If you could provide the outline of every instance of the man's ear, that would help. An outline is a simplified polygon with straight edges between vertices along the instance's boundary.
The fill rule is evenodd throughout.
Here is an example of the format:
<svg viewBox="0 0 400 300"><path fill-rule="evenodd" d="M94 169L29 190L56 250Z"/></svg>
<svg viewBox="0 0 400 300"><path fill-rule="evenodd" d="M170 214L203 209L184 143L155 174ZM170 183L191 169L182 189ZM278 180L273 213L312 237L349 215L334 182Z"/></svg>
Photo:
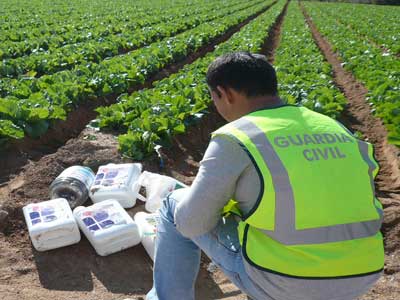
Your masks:
<svg viewBox="0 0 400 300"><path fill-rule="evenodd" d="M225 88L221 86L217 86L216 91L217 94L219 98L221 98L226 95L225 90Z"/></svg>
<svg viewBox="0 0 400 300"><path fill-rule="evenodd" d="M233 101L233 95L232 91L229 87L227 88L221 86L217 86L217 92L219 93L219 97L224 100L228 102L230 105Z"/></svg>
<svg viewBox="0 0 400 300"><path fill-rule="evenodd" d="M217 98L221 98L222 94L221 96L221 91L219 90L219 86L216 86L218 87L214 90L211 91L213 92L219 97Z"/></svg>

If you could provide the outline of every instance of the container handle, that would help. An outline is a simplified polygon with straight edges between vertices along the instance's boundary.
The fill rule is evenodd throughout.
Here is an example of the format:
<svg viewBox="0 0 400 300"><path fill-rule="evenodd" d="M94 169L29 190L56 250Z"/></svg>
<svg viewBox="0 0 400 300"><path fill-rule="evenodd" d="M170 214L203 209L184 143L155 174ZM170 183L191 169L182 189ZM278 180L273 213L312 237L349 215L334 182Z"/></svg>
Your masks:
<svg viewBox="0 0 400 300"><path fill-rule="evenodd" d="M137 199L142 200L140 201L146 202L147 200L147 198L142 195L138 192L137 195Z"/></svg>

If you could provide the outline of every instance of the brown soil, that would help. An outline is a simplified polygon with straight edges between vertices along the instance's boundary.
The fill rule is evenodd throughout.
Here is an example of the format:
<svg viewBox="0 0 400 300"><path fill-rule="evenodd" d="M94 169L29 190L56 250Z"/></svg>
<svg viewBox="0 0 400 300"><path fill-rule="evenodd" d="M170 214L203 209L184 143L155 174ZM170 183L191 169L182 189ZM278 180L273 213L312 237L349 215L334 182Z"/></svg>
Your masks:
<svg viewBox="0 0 400 300"><path fill-rule="evenodd" d="M100 97L96 99L92 99L82 104L69 114L66 121L58 121L39 139L26 138L10 142L6 149L3 149L1 153L2 158L0 161L0 184L4 183L17 174L25 164L32 160L40 159L43 155L55 152L58 148L71 138L75 137L83 130L90 120L94 119L96 115L95 109L100 106L105 105L109 105L116 102L119 95L112 94L105 97ZM263 8L240 23L230 28L222 35L210 41L210 43L184 58L183 60L171 64L149 77L144 84L140 84L129 89L128 93L147 88L151 88L154 82L161 80L177 72L187 64L191 64L196 60L215 50L215 46L228 40L233 34L237 32L244 26L274 5L276 1Z"/></svg>
<svg viewBox="0 0 400 300"><path fill-rule="evenodd" d="M348 100L348 104L345 109L341 117L340 121L353 131L361 133L364 139L372 143L375 149L375 154L380 166L380 171L375 181L377 195L384 207L384 220L382 231L385 237L385 249L386 255L385 274L370 293L361 299L377 299L387 300L392 299L399 299L400 295L400 287L398 283L400 278L400 264L399 260L400 254L400 149L387 143L387 132L382 122L371 114L369 106L365 99L366 95L368 91L364 85L357 81L351 73L343 69L340 58L337 53L333 52L331 46L325 37L321 35L302 5L301 6L302 10L316 42L318 46L328 62L332 65L333 70L334 82L344 94Z"/></svg>
<svg viewBox="0 0 400 300"><path fill-rule="evenodd" d="M269 61L272 65L274 61L275 51L278 47L280 42L281 32L281 28L285 17L287 12L287 8L290 2L288 1L284 7L283 11L280 14L274 23L269 30L268 34L268 38L263 46L261 50L261 53L267 56L268 61Z"/></svg>

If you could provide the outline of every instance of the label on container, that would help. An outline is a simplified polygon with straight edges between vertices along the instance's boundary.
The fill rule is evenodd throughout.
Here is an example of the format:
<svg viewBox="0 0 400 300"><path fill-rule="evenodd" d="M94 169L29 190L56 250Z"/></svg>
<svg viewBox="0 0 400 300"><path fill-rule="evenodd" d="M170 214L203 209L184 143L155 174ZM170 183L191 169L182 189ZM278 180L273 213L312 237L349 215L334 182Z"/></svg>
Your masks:
<svg viewBox="0 0 400 300"><path fill-rule="evenodd" d="M132 172L132 165L114 165L112 166L101 166L99 169L95 178L94 186L100 186L111 187L124 185L127 186L130 175L130 172Z"/></svg>
<svg viewBox="0 0 400 300"><path fill-rule="evenodd" d="M157 232L157 225L159 221L159 216L158 214L156 215L149 215L145 217L145 221L151 226L151 229L147 230L143 230L142 234L145 236L155 236Z"/></svg>
<svg viewBox="0 0 400 300"><path fill-rule="evenodd" d="M177 182L175 186L175 190L181 189L186 187L185 186L181 184L178 182Z"/></svg>
<svg viewBox="0 0 400 300"><path fill-rule="evenodd" d="M73 178L78 180L82 182L87 188L89 190L94 180L94 174L89 168L78 166L72 166L63 171L57 178L57 179L62 178Z"/></svg>
<svg viewBox="0 0 400 300"><path fill-rule="evenodd" d="M30 223L31 222L32 226L35 226L39 224L44 224L52 222L60 218L62 214L62 210L60 210L58 206L48 204L44 205L35 204L27 207L29 218Z"/></svg>
<svg viewBox="0 0 400 300"><path fill-rule="evenodd" d="M95 207L92 209L83 211L79 213L81 219L86 227L93 233L110 228L113 226L118 225L127 224L127 221L121 212L112 204L107 204L99 207Z"/></svg>

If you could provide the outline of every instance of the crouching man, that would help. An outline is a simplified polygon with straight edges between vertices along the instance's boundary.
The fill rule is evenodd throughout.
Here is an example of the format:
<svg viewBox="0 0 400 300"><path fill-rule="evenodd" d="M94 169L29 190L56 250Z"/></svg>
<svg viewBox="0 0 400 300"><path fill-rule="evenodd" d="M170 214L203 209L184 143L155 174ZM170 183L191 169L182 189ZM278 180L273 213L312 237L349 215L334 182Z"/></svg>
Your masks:
<svg viewBox="0 0 400 300"><path fill-rule="evenodd" d="M276 72L262 55L239 52L217 58L209 67L207 79L213 101L218 111L229 123L214 132L195 179L190 188L175 191L164 200L158 229L154 269L154 287L147 295L146 300L193 300L195 295L194 286L199 269L201 249L205 252L240 290L252 299L263 300L352 300L365 293L381 275L384 263L383 243L380 228L383 214L381 205L374 196L374 178L379 167L373 156L372 145L357 139L345 128L333 119L300 106L287 105L278 97Z"/></svg>

